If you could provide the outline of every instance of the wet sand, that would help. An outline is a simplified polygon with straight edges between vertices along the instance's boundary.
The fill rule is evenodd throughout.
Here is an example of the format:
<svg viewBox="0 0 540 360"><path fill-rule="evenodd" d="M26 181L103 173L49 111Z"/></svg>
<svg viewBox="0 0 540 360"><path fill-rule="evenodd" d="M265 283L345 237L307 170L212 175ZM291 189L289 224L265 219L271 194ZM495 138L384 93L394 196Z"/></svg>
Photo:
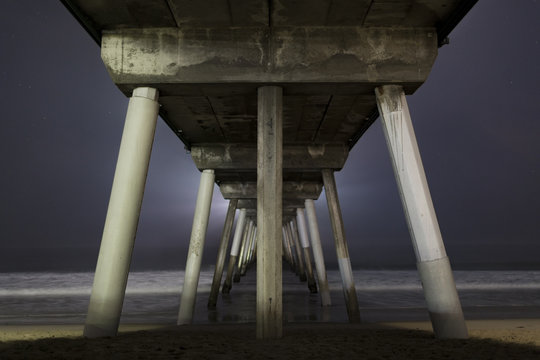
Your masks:
<svg viewBox="0 0 540 360"><path fill-rule="evenodd" d="M438 340L433 337L430 322L413 322L366 324L322 323L285 324L283 339L262 341L255 339L255 324L196 325L177 327L154 325L121 325L119 336L113 338L87 339L82 337L82 325L34 325L0 326L0 359L236 359L453 359L540 359L540 319L509 320L478 320L468 321L470 340Z"/></svg>

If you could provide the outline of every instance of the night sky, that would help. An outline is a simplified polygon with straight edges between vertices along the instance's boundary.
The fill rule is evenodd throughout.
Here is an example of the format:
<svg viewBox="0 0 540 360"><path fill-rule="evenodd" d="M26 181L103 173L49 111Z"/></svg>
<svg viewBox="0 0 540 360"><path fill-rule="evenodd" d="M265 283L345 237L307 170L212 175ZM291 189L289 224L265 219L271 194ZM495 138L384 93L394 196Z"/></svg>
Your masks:
<svg viewBox="0 0 540 360"><path fill-rule="evenodd" d="M0 102L1 108L0 152L2 160L2 175L0 179L0 271L29 270L94 270L128 101L112 83L101 61L99 47L58 1L2 0L0 4ZM455 269L540 268L540 43L540 3L535 0L485 0L479 2L450 35L450 44L442 47L429 79L408 101L433 200L446 247ZM380 122L376 121L352 150L345 168L336 175L353 268L414 267L415 260ZM199 177L199 173L182 144L160 119L157 128L131 269L184 268ZM216 186L205 252L205 264L214 263L227 205ZM332 266L337 262L323 193L316 203L326 262Z"/></svg>

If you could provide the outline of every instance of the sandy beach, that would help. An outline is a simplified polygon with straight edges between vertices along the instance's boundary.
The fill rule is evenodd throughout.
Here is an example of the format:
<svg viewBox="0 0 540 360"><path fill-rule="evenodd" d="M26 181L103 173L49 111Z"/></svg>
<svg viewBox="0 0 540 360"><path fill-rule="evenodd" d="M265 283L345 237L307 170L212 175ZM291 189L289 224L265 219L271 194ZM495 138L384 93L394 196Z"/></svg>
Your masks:
<svg viewBox="0 0 540 360"><path fill-rule="evenodd" d="M469 321L470 340L438 340L433 337L430 322L418 322L366 324L322 323L285 324L283 339L266 341L255 340L255 324L196 325L177 327L154 325L122 325L118 336L113 338L93 339L82 338L82 325L0 326L0 359L244 359L486 359L540 359L540 320L533 319L513 320L487 320Z"/></svg>

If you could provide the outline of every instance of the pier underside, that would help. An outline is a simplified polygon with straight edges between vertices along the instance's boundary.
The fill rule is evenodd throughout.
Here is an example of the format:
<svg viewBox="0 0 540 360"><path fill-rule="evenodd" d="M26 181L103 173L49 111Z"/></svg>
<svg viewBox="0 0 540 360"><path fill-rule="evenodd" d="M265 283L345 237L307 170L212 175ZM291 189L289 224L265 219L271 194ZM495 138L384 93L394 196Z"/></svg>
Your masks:
<svg viewBox="0 0 540 360"><path fill-rule="evenodd" d="M415 248L421 277L427 280L426 298L437 335L441 337L466 337L467 333L426 182L405 98L425 82L437 55L437 51L449 33L476 1L440 0L435 1L413 0L308 1L254 0L239 2L216 0L197 2L182 0L118 0L103 2L64 0L66 6L101 46L101 57L112 79L121 91L135 103L154 108L159 103L159 114L190 152L194 162L202 174L188 257L178 324L191 323L214 181L219 185L224 198L231 200L216 271L223 272L225 254L236 209L241 209L242 229L235 229L225 289L230 292L232 272L242 273L248 263L257 261L257 337L262 338L281 338L281 262L284 258L298 271L301 280L308 278L310 292L317 291L311 264L311 249L302 208L306 207L321 295L325 305L330 305L313 204L325 187L350 322L360 321L355 287L334 176L344 165L350 150L381 113L389 148ZM139 209L132 208L126 221L121 204L108 213L107 221L116 221L103 240L86 330L88 337L116 334L127 271L126 265L114 285L109 275L112 252L129 260ZM137 149L137 140L128 130L140 135L142 126L126 120L125 142L136 144L124 153L142 151L135 164L119 157L115 182L125 198L143 195L130 187L128 174L133 165L145 170L151 148ZM138 122L155 124L156 113L143 109ZM115 225L127 228L122 242L115 241ZM212 294L217 297L221 274L216 274ZM105 309L113 297L116 310ZM418 215L429 214L426 221L417 220ZM145 171L138 174L144 188ZM434 296L440 289L447 296Z"/></svg>

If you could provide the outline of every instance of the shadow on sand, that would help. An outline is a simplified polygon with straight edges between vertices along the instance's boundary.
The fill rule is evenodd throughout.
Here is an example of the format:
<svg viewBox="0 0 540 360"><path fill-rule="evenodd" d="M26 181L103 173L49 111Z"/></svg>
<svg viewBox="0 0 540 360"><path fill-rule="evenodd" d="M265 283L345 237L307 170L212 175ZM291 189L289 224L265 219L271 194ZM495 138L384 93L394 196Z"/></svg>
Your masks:
<svg viewBox="0 0 540 360"><path fill-rule="evenodd" d="M19 340L0 343L0 359L202 359L364 359L540 359L540 347L471 337L467 340L436 340L431 333L426 331L344 324L322 324L287 324L284 328L284 337L279 340L256 341L254 324L212 326L208 325L198 325L123 333L113 338L89 339L80 337L74 338L49 338L30 341Z"/></svg>

